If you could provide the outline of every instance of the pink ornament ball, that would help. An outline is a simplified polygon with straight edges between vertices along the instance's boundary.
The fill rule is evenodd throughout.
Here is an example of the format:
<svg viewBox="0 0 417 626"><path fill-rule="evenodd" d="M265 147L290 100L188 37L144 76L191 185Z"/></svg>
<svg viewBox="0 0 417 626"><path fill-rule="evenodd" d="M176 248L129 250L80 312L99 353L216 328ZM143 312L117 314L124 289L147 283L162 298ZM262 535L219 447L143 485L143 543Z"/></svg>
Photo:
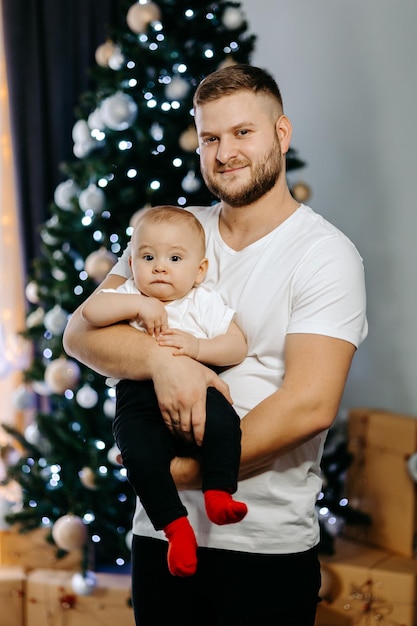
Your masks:
<svg viewBox="0 0 417 626"><path fill-rule="evenodd" d="M95 59L98 65L102 67L107 67L109 62L110 57L112 56L115 51L116 46L110 39L97 47L95 54Z"/></svg>
<svg viewBox="0 0 417 626"><path fill-rule="evenodd" d="M150 23L161 19L161 12L158 5L153 2L148 2L144 4L135 3L129 8L126 19L128 26L133 32L139 34L145 31Z"/></svg>
<svg viewBox="0 0 417 626"><path fill-rule="evenodd" d="M99 250L93 252L85 259L85 269L89 276L98 284L106 277L108 273L115 264L117 260L117 256L102 246Z"/></svg>
<svg viewBox="0 0 417 626"><path fill-rule="evenodd" d="M47 385L53 392L59 394L64 393L68 389L74 389L79 381L80 375L80 369L77 363L64 357L60 357L50 362L46 368L44 377Z"/></svg>
<svg viewBox="0 0 417 626"><path fill-rule="evenodd" d="M87 531L85 525L80 517L72 514L68 514L57 519L52 529L52 536L57 546L62 549L68 551L79 549L86 543L87 537Z"/></svg>

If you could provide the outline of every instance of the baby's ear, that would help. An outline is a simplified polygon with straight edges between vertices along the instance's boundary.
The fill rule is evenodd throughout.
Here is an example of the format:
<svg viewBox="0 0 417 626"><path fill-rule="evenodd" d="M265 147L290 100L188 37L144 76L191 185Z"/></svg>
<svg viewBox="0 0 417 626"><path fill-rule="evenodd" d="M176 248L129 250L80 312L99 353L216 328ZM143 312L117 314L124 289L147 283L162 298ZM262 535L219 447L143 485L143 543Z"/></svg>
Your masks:
<svg viewBox="0 0 417 626"><path fill-rule="evenodd" d="M204 281L208 268L208 260L207 258L203 258L200 263L198 271L195 282L195 286L199 285L200 284Z"/></svg>

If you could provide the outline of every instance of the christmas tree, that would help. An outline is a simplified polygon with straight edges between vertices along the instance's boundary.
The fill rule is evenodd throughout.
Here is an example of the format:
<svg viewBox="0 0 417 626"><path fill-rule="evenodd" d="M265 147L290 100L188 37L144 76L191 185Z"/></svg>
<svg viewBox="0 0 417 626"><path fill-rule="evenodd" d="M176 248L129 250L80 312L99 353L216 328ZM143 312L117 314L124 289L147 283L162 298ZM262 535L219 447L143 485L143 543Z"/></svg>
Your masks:
<svg viewBox="0 0 417 626"><path fill-rule="evenodd" d="M42 253L34 262L27 286L28 313L24 335L33 345L33 361L24 374L24 384L16 390L16 407L34 417L23 433L5 426L18 445L19 458L9 465L6 478L21 485L22 501L6 518L25 532L42 526L50 530L50 538L57 546L58 553L83 546L86 557L94 545L95 564L122 565L130 560L129 535L135 498L123 468L117 463L111 423L115 407L114 391L105 385L105 378L66 356L61 339L69 316L100 283L128 242L133 217L145 206L162 204L205 205L215 201L202 182L192 112L192 98L195 87L205 75L227 64L250 62L256 38L251 34L239 2L190 0L160 0L155 2L120 0L120 11L107 39L96 51L97 65L90 71L96 89L81 96L73 130L74 160L62 165L63 179L55 191L49 218L41 227ZM303 165L292 149L286 161L289 171Z"/></svg>

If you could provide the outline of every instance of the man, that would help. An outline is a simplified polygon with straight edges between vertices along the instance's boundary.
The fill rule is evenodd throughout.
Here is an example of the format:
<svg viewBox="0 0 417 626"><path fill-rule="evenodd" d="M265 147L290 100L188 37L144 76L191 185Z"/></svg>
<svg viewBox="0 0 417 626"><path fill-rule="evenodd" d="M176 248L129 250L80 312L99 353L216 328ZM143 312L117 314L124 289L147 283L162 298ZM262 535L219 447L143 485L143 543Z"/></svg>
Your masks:
<svg viewBox="0 0 417 626"><path fill-rule="evenodd" d="M127 325L103 329L86 328L75 312L63 338L67 352L101 373L119 378L152 379L166 426L181 436L201 442L204 432L206 387L214 386L230 399L241 418L242 451L238 497L248 504L248 514L237 526L216 526L206 521L200 491L199 465L195 459L175 458L172 464L172 473L195 530L199 547L197 574L186 579L171 576L166 569L166 544L152 527L139 502L133 523L132 568L132 590L137 626L147 626L167 620L171 625L250 626L313 626L321 577L316 549L320 537L314 504L321 486L319 466L326 433L335 418L355 350L367 334L363 264L353 244L335 227L292 197L286 182L285 157L291 142L291 124L284 112L279 88L269 73L249 65L235 65L206 76L195 93L194 108L203 177L209 189L221 199L214 207L188 207L202 223L206 233L209 264L206 284L216 289L237 312L236 321L246 335L249 356L240 364L217 377L212 371L186 357L174 356L150 337L135 337ZM122 259L103 284L114 288L129 275Z"/></svg>

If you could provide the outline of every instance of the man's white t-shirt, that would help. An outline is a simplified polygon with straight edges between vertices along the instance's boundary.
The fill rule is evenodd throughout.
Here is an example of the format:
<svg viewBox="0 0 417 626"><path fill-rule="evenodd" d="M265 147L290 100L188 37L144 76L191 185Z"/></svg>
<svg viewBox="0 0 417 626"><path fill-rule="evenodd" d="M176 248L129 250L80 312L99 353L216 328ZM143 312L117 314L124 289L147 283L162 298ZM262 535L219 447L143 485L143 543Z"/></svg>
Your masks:
<svg viewBox="0 0 417 626"><path fill-rule="evenodd" d="M203 224L206 235L209 266L205 284L220 294L228 305L236 311L235 319L245 335L248 345L248 357L241 363L220 374L229 385L235 408L241 417L280 387L284 374L284 352L286 336L291 333L321 334L348 341L357 347L367 336L365 283L362 259L349 239L335 227L303 204L286 220L270 233L240 251L232 250L221 238L218 227L220 204L210 207L187 207ZM189 519L196 533L199 546L259 553L289 553L306 551L319 542L319 529L315 504L321 487L320 462L326 435L324 431L290 452L277 458L268 469L251 478L240 481L236 499L244 501L248 507L248 515L238 524L218 526L208 520L205 512L203 496L198 490L180 491L181 498L189 513ZM138 500L133 523L133 533L164 539L163 533L154 529ZM126 251L111 272L128 278L130 274Z"/></svg>

